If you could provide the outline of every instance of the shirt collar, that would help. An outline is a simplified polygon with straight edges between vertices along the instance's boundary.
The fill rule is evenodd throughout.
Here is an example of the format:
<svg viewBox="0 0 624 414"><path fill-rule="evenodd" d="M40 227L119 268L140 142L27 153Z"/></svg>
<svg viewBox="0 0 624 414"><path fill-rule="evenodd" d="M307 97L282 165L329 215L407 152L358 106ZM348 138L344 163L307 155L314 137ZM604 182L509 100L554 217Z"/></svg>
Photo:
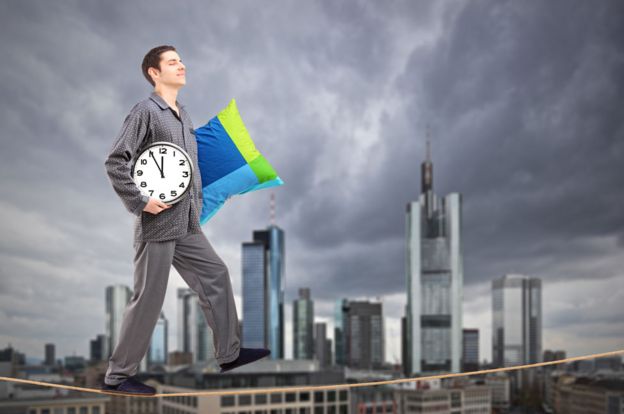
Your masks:
<svg viewBox="0 0 624 414"><path fill-rule="evenodd" d="M150 93L150 98L159 105L160 108L164 110L170 107L166 101L159 95L155 92ZM181 104L178 100L176 100L176 104L178 108L184 108L185 105Z"/></svg>

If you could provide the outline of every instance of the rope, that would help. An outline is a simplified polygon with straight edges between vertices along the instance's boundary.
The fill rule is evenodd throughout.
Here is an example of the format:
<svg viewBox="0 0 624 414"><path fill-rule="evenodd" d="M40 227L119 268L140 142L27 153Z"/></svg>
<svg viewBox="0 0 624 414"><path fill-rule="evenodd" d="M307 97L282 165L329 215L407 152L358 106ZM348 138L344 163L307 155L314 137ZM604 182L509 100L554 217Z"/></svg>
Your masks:
<svg viewBox="0 0 624 414"><path fill-rule="evenodd" d="M360 383L291 387L250 389L229 391L225 390L211 391L201 391L178 393L166 393L150 395L130 394L126 396L139 397L169 397L223 395L236 395L266 393L285 392L312 390L345 389L349 388L422 381L426 380L478 375L490 373L517 370L564 363L579 360L592 359L620 354L624 353L624 349L621 350L569 358L559 360L537 363L467 372L442 374L422 377L408 378ZM125 394L114 392L104 391L97 389L58 384L0 376L0 380L4 381L21 383L73 390L78 391L120 396Z"/></svg>

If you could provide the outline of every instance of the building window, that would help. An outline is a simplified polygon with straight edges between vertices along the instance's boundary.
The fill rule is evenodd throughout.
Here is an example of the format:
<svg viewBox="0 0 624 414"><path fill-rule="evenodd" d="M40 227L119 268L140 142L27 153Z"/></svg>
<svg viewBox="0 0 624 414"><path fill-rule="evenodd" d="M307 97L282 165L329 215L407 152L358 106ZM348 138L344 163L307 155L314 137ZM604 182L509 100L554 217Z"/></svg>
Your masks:
<svg viewBox="0 0 624 414"><path fill-rule="evenodd" d="M266 404L267 400L267 395L265 394L256 394L255 397L255 404Z"/></svg>
<svg viewBox="0 0 624 414"><path fill-rule="evenodd" d="M342 390L340 391L339 392L339 400L342 401L347 401L348 397L347 396L347 392L346 390Z"/></svg>
<svg viewBox="0 0 624 414"><path fill-rule="evenodd" d="M81 406L79 410L79 413L82 414L88 414L88 410L89 411L87 406Z"/></svg>
<svg viewBox="0 0 624 414"><path fill-rule="evenodd" d="M239 405L251 405L251 395L239 395Z"/></svg>
<svg viewBox="0 0 624 414"><path fill-rule="evenodd" d="M280 393L275 393L271 394L270 402L272 403L281 403L282 401L282 394Z"/></svg>
<svg viewBox="0 0 624 414"><path fill-rule="evenodd" d="M324 395L323 391L316 391L315 394L315 402L319 403L324 401Z"/></svg>
<svg viewBox="0 0 624 414"><path fill-rule="evenodd" d="M50 414L50 410L48 409L42 409L41 412L41 414Z"/></svg>
<svg viewBox="0 0 624 414"><path fill-rule="evenodd" d="M64 413L64 409L61 407L57 407L53 409L54 414L62 414Z"/></svg>
<svg viewBox="0 0 624 414"><path fill-rule="evenodd" d="M324 407L322 406L316 406L314 409L314 414L324 414Z"/></svg>
<svg viewBox="0 0 624 414"><path fill-rule="evenodd" d="M300 401L309 401L310 395L310 393L308 392L303 392L299 394L299 397Z"/></svg>
<svg viewBox="0 0 624 414"><path fill-rule="evenodd" d="M225 395L227 396L221 396L221 406L224 407L230 407L235 405L235 396L229 395Z"/></svg>
<svg viewBox="0 0 624 414"><path fill-rule="evenodd" d="M328 414L336 414L337 410L336 411L336 406L332 405L328 407Z"/></svg>
<svg viewBox="0 0 624 414"><path fill-rule="evenodd" d="M285 401L288 402L295 402L296 400L296 394L294 393L286 393L285 397Z"/></svg>
<svg viewBox="0 0 624 414"><path fill-rule="evenodd" d="M101 406L93 406L92 409L92 413L90 414L101 414L100 407Z"/></svg>
<svg viewBox="0 0 624 414"><path fill-rule="evenodd" d="M339 407L339 414L348 414L348 405L346 404L341 404ZM385 412L390 413L392 412L392 410L388 410Z"/></svg>
<svg viewBox="0 0 624 414"><path fill-rule="evenodd" d="M67 414L76 414L76 408L74 407L68 407L67 410Z"/></svg>
<svg viewBox="0 0 624 414"><path fill-rule="evenodd" d="M336 392L333 390L329 391L328 392L328 399L326 399L330 402L332 402L336 401Z"/></svg>

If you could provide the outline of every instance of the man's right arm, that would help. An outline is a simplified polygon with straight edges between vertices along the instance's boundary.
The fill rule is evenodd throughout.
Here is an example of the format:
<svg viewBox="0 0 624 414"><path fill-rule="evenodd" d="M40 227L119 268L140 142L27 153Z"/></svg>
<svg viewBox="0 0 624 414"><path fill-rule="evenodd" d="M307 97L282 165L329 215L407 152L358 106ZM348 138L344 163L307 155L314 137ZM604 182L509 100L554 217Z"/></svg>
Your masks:
<svg viewBox="0 0 624 414"><path fill-rule="evenodd" d="M139 217L149 200L149 196L143 195L135 183L131 176L131 166L129 165L148 132L148 119L149 114L138 109L136 104L127 116L118 134L105 162L106 170L110 181L115 191L118 195L128 211Z"/></svg>

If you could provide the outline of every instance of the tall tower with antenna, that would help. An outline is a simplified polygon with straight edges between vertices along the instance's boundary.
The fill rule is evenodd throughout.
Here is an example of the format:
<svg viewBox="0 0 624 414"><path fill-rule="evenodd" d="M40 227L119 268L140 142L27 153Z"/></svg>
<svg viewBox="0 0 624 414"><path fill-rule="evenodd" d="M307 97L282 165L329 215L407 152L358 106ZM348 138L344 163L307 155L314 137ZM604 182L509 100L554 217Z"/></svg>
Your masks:
<svg viewBox="0 0 624 414"><path fill-rule="evenodd" d="M264 347L271 350L270 359L284 359L285 355L284 344L284 300L285 278L285 235L283 230L276 225L275 212L275 195L271 191L270 202L270 225L264 230L253 230L253 241L242 243L242 252L243 322L242 341L245 347Z"/></svg>
<svg viewBox="0 0 624 414"><path fill-rule="evenodd" d="M442 198L438 197L433 190L433 164L431 156L430 131L427 127L426 157L421 166L421 193L418 200L409 202L406 207L406 284L407 291L405 356L404 367L406 375L432 375L451 372L461 372L462 335L463 267L461 237L461 193L451 193Z"/></svg>

